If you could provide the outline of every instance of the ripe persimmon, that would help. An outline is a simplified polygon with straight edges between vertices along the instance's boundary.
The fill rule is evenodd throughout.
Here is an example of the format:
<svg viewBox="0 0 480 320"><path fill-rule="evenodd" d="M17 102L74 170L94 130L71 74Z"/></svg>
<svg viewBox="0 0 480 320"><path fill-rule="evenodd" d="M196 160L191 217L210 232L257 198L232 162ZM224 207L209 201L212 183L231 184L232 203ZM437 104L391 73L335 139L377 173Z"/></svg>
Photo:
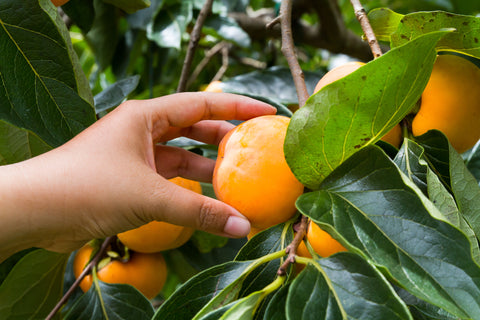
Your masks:
<svg viewBox="0 0 480 320"><path fill-rule="evenodd" d="M348 250L336 240L329 234L325 231L320 228L317 224L312 221L309 224L306 234L306 239L309 243L316 253L322 257L327 257L335 253L342 251L346 251ZM310 258L312 257L309 252L303 240L297 248L297 254L301 256Z"/></svg>
<svg viewBox="0 0 480 320"><path fill-rule="evenodd" d="M213 81L207 85L205 89L202 91L209 92L216 92L220 93L224 91L222 90L221 85L221 81L217 80L215 81Z"/></svg>
<svg viewBox="0 0 480 320"><path fill-rule="evenodd" d="M348 75L366 64L358 61L352 61L336 67L331 70L324 75L318 82L315 87L314 92L315 93L317 92L327 85L344 77ZM395 126L381 138L381 140L389 143L398 148L401 145L403 138L401 126L398 124Z"/></svg>
<svg viewBox="0 0 480 320"><path fill-rule="evenodd" d="M290 119L286 117L277 115L268 115L251 119L240 124L229 132L222 140L219 146L218 155L213 176L213 188L218 199L232 206L248 218L253 228L263 229L284 222L293 216L296 212L295 201L303 192L304 187L294 176L285 159L283 148L286 132Z"/></svg>
<svg viewBox="0 0 480 320"><path fill-rule="evenodd" d="M131 251L127 261L117 260L113 259L97 271L97 275L98 279L106 283L119 284L128 284L133 286L149 299L153 298L160 293L166 281L167 275L167 268L166 263L161 253L157 253L147 254ZM77 279L91 258L93 247L88 244L78 250L75 256L73 264L74 277ZM80 287L84 293L92 286L93 278L89 273L80 283Z"/></svg>
<svg viewBox="0 0 480 320"><path fill-rule="evenodd" d="M457 55L446 54L437 56L430 78L422 95L420 108L412 123L412 131L415 137L425 133L431 129L437 129L443 132L448 138L451 144L458 152L462 153L473 147L480 138L480 70L475 64Z"/></svg>
<svg viewBox="0 0 480 320"><path fill-rule="evenodd" d="M122 243L130 249L138 252L149 253L164 251L180 247L188 241L194 232L193 228L182 226L160 221L153 221L137 228L118 234L117 236ZM201 194L202 190L201 186L199 182L179 177L168 180L180 186L198 193Z"/></svg>

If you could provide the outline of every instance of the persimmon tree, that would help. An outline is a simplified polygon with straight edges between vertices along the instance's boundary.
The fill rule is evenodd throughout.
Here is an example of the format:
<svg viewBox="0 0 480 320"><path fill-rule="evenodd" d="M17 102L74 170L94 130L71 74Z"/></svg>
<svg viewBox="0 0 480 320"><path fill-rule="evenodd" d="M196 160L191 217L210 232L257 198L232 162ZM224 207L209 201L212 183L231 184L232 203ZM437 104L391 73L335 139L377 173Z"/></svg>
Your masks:
<svg viewBox="0 0 480 320"><path fill-rule="evenodd" d="M306 188L296 202L297 213L292 219L262 231L248 239L228 239L197 231L184 246L163 252L169 275L161 293L150 301L131 285L104 283L95 277L89 291L82 293L73 274L73 254L61 254L34 248L19 252L0 264L0 319L48 318L80 319L480 319L480 253L478 241L480 233L480 153L477 145L460 155L441 131L433 129L420 136L412 135L411 126L438 54L455 54L471 61L476 69L479 65L480 4L467 1L370 1L322 0L318 1L218 0L132 0L128 1L72 0L58 8L49 0L0 1L0 164L14 163L33 157L63 144L127 99L158 97L179 91L199 91L212 82L220 79L219 90L253 97L277 107L277 113L291 118L284 145L285 160L296 177ZM347 249L325 258L318 255L307 242L311 257L299 256L296 251L312 221ZM313 93L316 84L329 68L351 59L367 63L350 74ZM114 235L106 239L91 239L98 250L82 276L98 269L105 254L123 248ZM181 137L168 143L216 159L217 148ZM399 149L380 139L400 122L404 139ZM202 184L204 194L215 197L211 184Z"/></svg>

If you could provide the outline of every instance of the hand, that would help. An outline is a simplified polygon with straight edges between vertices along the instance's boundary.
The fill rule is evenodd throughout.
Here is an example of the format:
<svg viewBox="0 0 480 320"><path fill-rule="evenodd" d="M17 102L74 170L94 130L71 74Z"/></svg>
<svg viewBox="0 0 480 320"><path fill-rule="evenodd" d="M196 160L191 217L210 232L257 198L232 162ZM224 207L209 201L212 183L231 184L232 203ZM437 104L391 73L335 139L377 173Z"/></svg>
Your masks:
<svg viewBox="0 0 480 320"><path fill-rule="evenodd" d="M211 181L214 165L213 161L182 149L161 144L176 137L183 136L210 144L218 144L221 138L234 126L225 121L213 121L233 119L243 120L266 114L275 114L275 109L267 104L245 97L230 94L194 93L182 93L144 101L127 101L64 145L42 155L17 164L0 167L0 201L2 225L5 230L0 236L0 247L5 255L32 246L63 252L73 251L91 239L109 236L137 227L153 220L158 220L187 226L224 236L241 237L248 234L250 227L249 222L235 209L217 200L197 194L171 183L167 179L177 176L207 182Z"/></svg>

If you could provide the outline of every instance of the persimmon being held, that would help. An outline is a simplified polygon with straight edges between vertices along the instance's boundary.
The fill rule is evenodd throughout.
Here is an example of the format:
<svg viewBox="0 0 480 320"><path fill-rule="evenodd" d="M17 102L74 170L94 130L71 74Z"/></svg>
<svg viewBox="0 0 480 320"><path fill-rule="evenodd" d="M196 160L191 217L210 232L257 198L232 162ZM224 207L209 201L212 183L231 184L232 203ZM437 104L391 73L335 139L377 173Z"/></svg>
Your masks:
<svg viewBox="0 0 480 320"><path fill-rule="evenodd" d="M304 187L295 177L286 162L283 149L284 140L290 119L279 115L269 115L251 119L242 123L230 131L222 140L219 146L218 156L213 176L213 185L215 193L218 199L232 206L248 218L253 228L262 229L284 222L293 216L296 212L295 201L303 192Z"/></svg>
<svg viewBox="0 0 480 320"><path fill-rule="evenodd" d="M172 249L180 247L188 241L194 232L193 228L171 224L166 222L158 221L153 221L137 228L121 233L117 235L120 241L129 248L137 252L148 253L158 252ZM196 181L186 179L179 177L168 180L182 187L193 191L200 194L202 193L202 189L200 183Z"/></svg>

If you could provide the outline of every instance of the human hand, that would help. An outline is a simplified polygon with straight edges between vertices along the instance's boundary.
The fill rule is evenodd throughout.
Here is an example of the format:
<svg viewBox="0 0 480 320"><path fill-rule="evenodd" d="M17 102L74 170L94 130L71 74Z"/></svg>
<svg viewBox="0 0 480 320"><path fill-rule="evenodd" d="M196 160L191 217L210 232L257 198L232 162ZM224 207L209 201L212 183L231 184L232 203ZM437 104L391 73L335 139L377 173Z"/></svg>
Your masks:
<svg viewBox="0 0 480 320"><path fill-rule="evenodd" d="M160 144L177 137L183 136L210 144L217 144L233 125L225 121L213 121L234 119L243 120L266 114L275 114L275 109L267 104L245 97L230 94L194 93L182 93L144 101L127 101L64 145L35 158L0 169L0 190L8 190L0 200L0 205L7 209L1 217L15 227L16 236L8 233L0 236L0 246L9 243L18 245L9 252L32 246L37 246L56 251L67 252L76 249L91 239L109 236L137 227L153 220L158 220L191 227L224 236L237 237L247 236L250 228L249 222L235 209L219 201L182 188L166 180L176 176L207 182L211 181L214 165L214 161L182 149ZM6 213L9 209L16 214L10 216Z"/></svg>

